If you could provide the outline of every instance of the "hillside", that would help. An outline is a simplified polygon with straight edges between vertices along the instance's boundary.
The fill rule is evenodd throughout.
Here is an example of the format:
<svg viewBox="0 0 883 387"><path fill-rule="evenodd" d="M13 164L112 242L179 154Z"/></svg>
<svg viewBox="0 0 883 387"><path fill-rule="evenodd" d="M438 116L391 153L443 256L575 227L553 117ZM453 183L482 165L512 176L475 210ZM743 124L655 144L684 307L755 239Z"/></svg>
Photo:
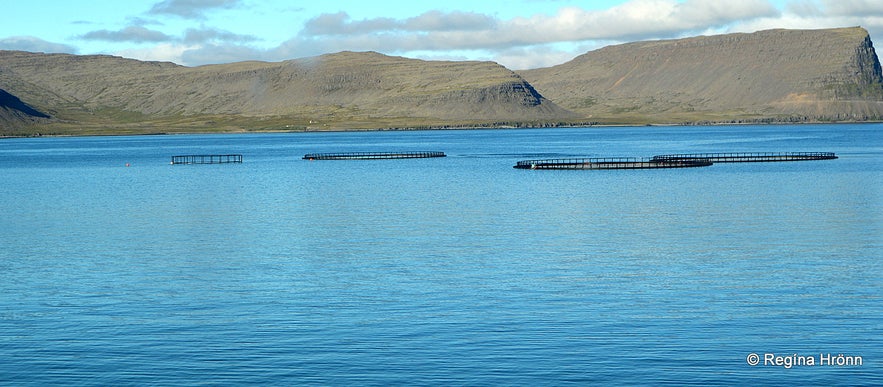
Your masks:
<svg viewBox="0 0 883 387"><path fill-rule="evenodd" d="M43 124L47 123L50 116L35 109L25 103L15 96L0 88L0 127L12 128L16 127Z"/></svg>
<svg viewBox="0 0 883 387"><path fill-rule="evenodd" d="M272 63L255 61L193 67L99 55L48 54L0 50L0 135L37 133L84 134L270 130L324 130L518 125L539 126L593 122L615 124L655 124L713 122L798 122L883 120L883 72L867 30L856 27L819 30L778 30L623 44L591 51L561 65L515 73L496 63L471 61L428 61L388 56L372 52L346 52Z"/></svg>
<svg viewBox="0 0 883 387"><path fill-rule="evenodd" d="M879 120L883 115L883 77L878 59L866 29L856 27L824 30L772 30L753 33L697 37L674 40L650 41L611 46L589 52L561 65L519 73L543 95L566 109L603 122L672 123L704 121L733 122L758 120L799 121Z"/></svg>
<svg viewBox="0 0 883 387"><path fill-rule="evenodd" d="M496 122L539 123L573 116L544 98L515 73L493 62L460 62L426 61L387 56L371 52L360 53L346 52L275 63L243 62L190 68L169 63L145 62L109 56L86 56L0 51L0 85L58 118L55 128L98 132L109 127L122 132L330 129L460 125L489 125Z"/></svg>

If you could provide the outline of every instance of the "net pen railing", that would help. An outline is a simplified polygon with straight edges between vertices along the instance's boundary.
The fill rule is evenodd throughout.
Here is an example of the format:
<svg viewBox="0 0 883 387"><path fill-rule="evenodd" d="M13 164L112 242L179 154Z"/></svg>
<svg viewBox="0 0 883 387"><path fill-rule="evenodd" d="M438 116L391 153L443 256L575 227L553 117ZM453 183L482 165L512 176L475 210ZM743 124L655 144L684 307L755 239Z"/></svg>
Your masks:
<svg viewBox="0 0 883 387"><path fill-rule="evenodd" d="M628 157L606 157L604 158L580 158L558 159L528 160L518 161L514 167L518 169L577 169L581 170L630 169L675 168L695 167L708 166L713 164L706 160L697 159L681 160L656 160L644 158Z"/></svg>
<svg viewBox="0 0 883 387"><path fill-rule="evenodd" d="M436 151L405 151L403 152L350 152L328 153L309 153L303 156L303 160L363 160L386 159L432 158L435 157L446 157L445 153Z"/></svg>
<svg viewBox="0 0 883 387"><path fill-rule="evenodd" d="M214 154L210 155L186 155L172 156L171 160L171 164L175 165L188 164L214 164L237 163L242 163L244 157L240 154Z"/></svg>
<svg viewBox="0 0 883 387"><path fill-rule="evenodd" d="M837 159L836 153L828 152L736 152L732 153L698 153L657 155L652 157L652 160L661 161L704 159L714 162L760 162L815 160Z"/></svg>

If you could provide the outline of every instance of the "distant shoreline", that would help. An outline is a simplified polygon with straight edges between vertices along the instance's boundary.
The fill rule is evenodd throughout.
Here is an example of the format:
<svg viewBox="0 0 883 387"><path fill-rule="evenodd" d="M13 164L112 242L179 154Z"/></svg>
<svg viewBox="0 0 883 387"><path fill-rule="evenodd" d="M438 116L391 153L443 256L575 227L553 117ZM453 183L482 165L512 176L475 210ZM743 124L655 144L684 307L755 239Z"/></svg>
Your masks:
<svg viewBox="0 0 883 387"><path fill-rule="evenodd" d="M117 136L154 136L161 135L165 136L182 135L215 134L241 134L252 133L256 134L283 133L329 133L362 132L413 131L458 130L466 131L471 130L530 129L581 128L585 127L608 128L669 127L716 126L778 125L783 126L814 125L872 124L881 124L883 120L851 121L843 121L829 122L823 121L803 122L765 121L753 122L713 122L626 124L598 123L547 125L527 125L519 126L511 125L489 126L462 126L454 125L406 127L372 128L354 129L340 128L318 129L270 129L238 130L203 130L162 132L154 131L140 133L136 132L112 131L97 133L46 133L38 132L33 134L13 135L0 135L0 139L55 137L94 137Z"/></svg>

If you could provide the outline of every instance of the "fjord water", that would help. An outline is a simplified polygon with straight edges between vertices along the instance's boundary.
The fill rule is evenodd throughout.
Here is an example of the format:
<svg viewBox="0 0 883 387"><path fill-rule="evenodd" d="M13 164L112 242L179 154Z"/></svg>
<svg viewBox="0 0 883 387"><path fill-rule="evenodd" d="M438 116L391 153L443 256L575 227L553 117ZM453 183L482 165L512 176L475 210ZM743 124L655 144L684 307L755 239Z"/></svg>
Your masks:
<svg viewBox="0 0 883 387"><path fill-rule="evenodd" d="M262 134L0 139L0 233L0 384L307 384L332 385L447 384L802 384L882 384L883 375L883 124L840 125L587 128L508 130ZM829 151L841 158L823 161L719 164L704 168L597 171L530 171L511 168L520 159L564 157L651 156L659 153ZM301 161L306 152L442 150L447 158L403 160ZM172 155L242 153L243 164L168 165ZM819 365L820 354L861 356L861 366ZM815 366L765 363L765 356L814 356ZM755 352L761 361L754 367L745 359Z"/></svg>

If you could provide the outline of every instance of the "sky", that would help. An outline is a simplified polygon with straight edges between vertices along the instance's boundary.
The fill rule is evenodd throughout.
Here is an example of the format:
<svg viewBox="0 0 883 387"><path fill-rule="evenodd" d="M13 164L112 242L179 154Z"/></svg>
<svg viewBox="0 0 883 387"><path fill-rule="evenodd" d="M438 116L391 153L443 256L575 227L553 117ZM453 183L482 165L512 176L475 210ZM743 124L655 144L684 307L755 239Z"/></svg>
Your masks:
<svg viewBox="0 0 883 387"><path fill-rule="evenodd" d="M860 26L869 30L872 40L883 39L883 0L610 0L588 1L541 0L385 0L381 1L349 0L11 0L4 2L0 19L0 49L79 54L107 54L142 60L169 61L188 66L255 60L275 62L343 51L374 51L389 55L430 60L491 60L515 70L553 66L603 46L635 41L754 31L776 28L809 29Z"/></svg>

